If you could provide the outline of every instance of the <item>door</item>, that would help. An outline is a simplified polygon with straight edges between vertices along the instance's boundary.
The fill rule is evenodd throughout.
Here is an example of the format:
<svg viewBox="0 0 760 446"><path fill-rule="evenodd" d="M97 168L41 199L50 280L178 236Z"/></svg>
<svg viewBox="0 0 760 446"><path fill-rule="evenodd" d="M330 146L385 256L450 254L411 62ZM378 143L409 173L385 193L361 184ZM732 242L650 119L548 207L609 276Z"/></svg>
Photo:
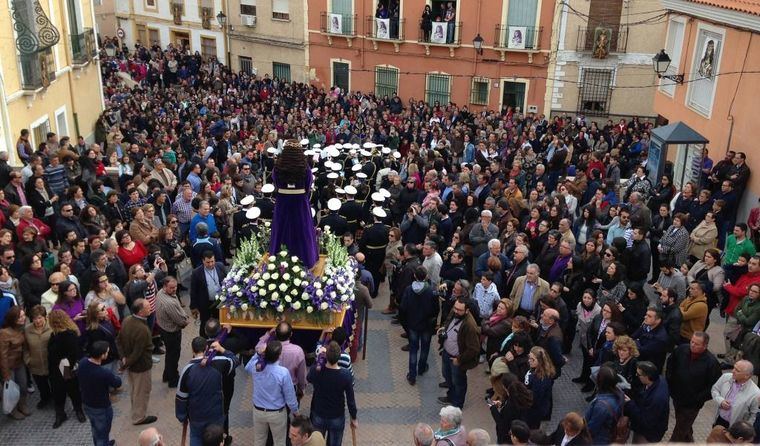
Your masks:
<svg viewBox="0 0 760 446"><path fill-rule="evenodd" d="M190 37L189 33L185 32L176 32L175 30L174 35L173 43L183 49L190 47Z"/></svg>
<svg viewBox="0 0 760 446"><path fill-rule="evenodd" d="M349 92L349 64L341 62L333 62L333 80L332 82L333 86L337 86L340 87L342 92Z"/></svg>
<svg viewBox="0 0 760 446"><path fill-rule="evenodd" d="M520 110L524 112L525 108L524 106L525 102L526 84L522 82L515 82L503 81L502 106L510 106L514 109L519 107Z"/></svg>

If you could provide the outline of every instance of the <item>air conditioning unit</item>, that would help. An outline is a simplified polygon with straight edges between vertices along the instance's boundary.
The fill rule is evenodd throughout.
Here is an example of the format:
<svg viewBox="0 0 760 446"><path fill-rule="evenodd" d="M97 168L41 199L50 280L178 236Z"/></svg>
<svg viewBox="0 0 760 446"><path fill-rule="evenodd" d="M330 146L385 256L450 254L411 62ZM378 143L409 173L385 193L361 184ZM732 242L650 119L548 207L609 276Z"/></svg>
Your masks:
<svg viewBox="0 0 760 446"><path fill-rule="evenodd" d="M255 27L257 23L257 16L245 15L243 16L242 17L242 21L245 26L250 27Z"/></svg>
<svg viewBox="0 0 760 446"><path fill-rule="evenodd" d="M538 107L535 105L528 105L527 110L530 113L537 113L538 111Z"/></svg>

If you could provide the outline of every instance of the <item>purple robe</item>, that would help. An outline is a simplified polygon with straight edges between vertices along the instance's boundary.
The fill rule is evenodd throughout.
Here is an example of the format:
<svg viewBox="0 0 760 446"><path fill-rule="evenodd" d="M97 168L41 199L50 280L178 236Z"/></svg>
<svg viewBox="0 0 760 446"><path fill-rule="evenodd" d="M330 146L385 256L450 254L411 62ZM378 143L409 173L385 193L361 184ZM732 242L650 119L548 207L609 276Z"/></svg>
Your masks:
<svg viewBox="0 0 760 446"><path fill-rule="evenodd" d="M315 228L311 213L311 209L309 200L313 178L311 170L307 167L304 177L294 184L287 184L277 179L276 170L273 174L273 182L276 188L276 199L272 223L270 246L270 254L277 254L281 249L284 244L291 256L297 256L308 269L312 268L318 259L318 253Z"/></svg>

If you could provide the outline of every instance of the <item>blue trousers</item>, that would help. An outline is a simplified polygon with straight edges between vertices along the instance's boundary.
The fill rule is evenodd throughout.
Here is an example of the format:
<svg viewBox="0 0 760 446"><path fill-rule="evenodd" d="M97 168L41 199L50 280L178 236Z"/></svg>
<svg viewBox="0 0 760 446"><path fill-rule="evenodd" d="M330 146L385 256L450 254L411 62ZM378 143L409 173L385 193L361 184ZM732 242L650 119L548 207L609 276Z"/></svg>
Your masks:
<svg viewBox="0 0 760 446"><path fill-rule="evenodd" d="M94 446L108 446L113 417L113 410L111 406L104 408L95 408L85 405L81 406L85 414L90 421Z"/></svg>
<svg viewBox="0 0 760 446"><path fill-rule="evenodd" d="M415 379L418 373L424 373L428 368L427 360L429 355L432 333L428 331L422 331L408 330L409 350L409 370L408 375L411 379Z"/></svg>
<svg viewBox="0 0 760 446"><path fill-rule="evenodd" d="M321 432L326 438L326 446L342 446L343 433L345 426L345 416L336 418L324 418L312 412L310 417L315 429Z"/></svg>
<svg viewBox="0 0 760 446"><path fill-rule="evenodd" d="M448 353L444 350L442 354L442 372L444 379L449 386L447 393L451 405L461 408L463 408L466 396L467 388L467 380L466 371L459 366L454 365L451 358Z"/></svg>

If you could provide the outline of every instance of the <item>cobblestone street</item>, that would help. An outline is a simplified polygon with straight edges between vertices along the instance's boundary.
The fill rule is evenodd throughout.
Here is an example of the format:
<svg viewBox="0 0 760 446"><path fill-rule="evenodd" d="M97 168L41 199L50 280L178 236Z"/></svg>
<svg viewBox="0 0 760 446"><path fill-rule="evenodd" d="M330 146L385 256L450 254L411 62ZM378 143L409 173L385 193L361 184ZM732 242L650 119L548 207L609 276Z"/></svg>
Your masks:
<svg viewBox="0 0 760 446"><path fill-rule="evenodd" d="M357 405L359 412L359 427L357 431L357 443L363 445L410 445L412 426L420 421L436 426L440 405L436 398L443 394L438 387L440 376L440 357L433 351L430 358L431 371L418 379L416 387L409 386L406 381L407 355L399 349L406 341L400 337L401 328L390 324L390 317L379 313L387 305L387 288L383 287L370 315L367 360L355 363ZM6 417L0 417L0 445L70 446L91 444L89 423L78 424L69 403L68 410L69 420L56 430L51 429L55 414L51 408L35 412L24 421L14 421ZM154 425L163 435L167 445L179 445L182 430L174 415L174 391L161 382L163 364L163 360L153 368L153 385L149 413L159 417ZM546 430L553 429L564 414L573 410L583 412L587 404L577 385L569 381L579 373L580 356L576 348L569 357L569 362L554 388L554 406L552 420L544 425ZM231 426L234 444L252 445L252 430L251 380L240 367L238 371L236 389L231 408ZM468 373L468 391L464 414L465 427L481 427L487 429L495 440L494 424L484 400L484 394L488 380L482 365ZM126 388L118 397L114 405L115 417L112 434L119 445L134 445L138 434L145 426L131 426L129 419L129 394ZM709 432L716 406L710 401L702 411L694 427L696 439L703 440ZM190 358L190 341L197 332L197 326L191 323L184 332L181 366ZM720 333L722 325L714 318L709 330L712 337L711 350L717 353L723 349ZM311 396L309 390L302 401L302 412L307 414ZM351 445L350 429L346 428L344 444ZM31 408L38 401L38 391L31 398ZM674 425L672 410L670 428Z"/></svg>

